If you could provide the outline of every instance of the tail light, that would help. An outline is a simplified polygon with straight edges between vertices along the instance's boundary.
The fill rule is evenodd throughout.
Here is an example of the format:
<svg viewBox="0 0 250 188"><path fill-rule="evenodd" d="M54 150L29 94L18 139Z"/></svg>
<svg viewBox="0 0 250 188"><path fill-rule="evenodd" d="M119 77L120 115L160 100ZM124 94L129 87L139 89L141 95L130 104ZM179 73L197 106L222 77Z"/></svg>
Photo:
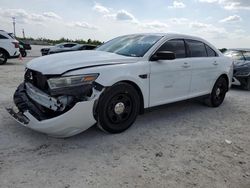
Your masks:
<svg viewBox="0 0 250 188"><path fill-rule="evenodd" d="M11 42L14 44L15 48L19 48L19 43L17 42Z"/></svg>

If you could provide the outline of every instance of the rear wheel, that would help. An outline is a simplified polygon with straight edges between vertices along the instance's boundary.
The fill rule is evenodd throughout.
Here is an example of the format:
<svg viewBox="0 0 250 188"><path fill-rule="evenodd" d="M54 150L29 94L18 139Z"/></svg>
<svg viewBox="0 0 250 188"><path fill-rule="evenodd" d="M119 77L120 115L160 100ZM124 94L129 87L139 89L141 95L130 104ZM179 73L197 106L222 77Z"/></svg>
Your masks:
<svg viewBox="0 0 250 188"><path fill-rule="evenodd" d="M225 97L228 90L228 86L227 81L224 77L220 77L216 82L213 88L212 93L204 100L205 104L211 107L216 107L220 106L223 102Z"/></svg>
<svg viewBox="0 0 250 188"><path fill-rule="evenodd" d="M110 88L107 89L100 98L97 111L98 121L98 126L103 130L110 133L120 133L124 131L130 127L134 122L139 112L140 100L138 93L134 87L126 83L120 83L116 84Z"/></svg>
<svg viewBox="0 0 250 188"><path fill-rule="evenodd" d="M27 52L24 50L22 50L21 52L20 50L22 57L26 57L27 56Z"/></svg>
<svg viewBox="0 0 250 188"><path fill-rule="evenodd" d="M6 63L7 61L7 57L8 57L6 53L7 52L5 52L2 50L0 50L0 65L2 65Z"/></svg>

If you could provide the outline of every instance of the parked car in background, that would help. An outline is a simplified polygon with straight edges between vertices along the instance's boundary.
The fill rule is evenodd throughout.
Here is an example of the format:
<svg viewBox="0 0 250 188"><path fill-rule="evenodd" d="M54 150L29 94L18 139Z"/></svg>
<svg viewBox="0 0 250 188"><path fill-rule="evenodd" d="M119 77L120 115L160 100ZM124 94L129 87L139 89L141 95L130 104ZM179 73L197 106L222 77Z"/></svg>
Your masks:
<svg viewBox="0 0 250 188"><path fill-rule="evenodd" d="M6 63L8 59L12 58L16 58L19 57L20 52L19 51L19 43L12 34L6 32L2 30L0 30L0 65L2 65Z"/></svg>
<svg viewBox="0 0 250 188"><path fill-rule="evenodd" d="M234 71L233 84L236 85L241 86L243 89L250 90L250 49L231 49L224 52L224 55L232 58L234 62Z"/></svg>
<svg viewBox="0 0 250 188"><path fill-rule="evenodd" d="M96 123L103 130L110 133L121 133L130 127L136 119L137 115L147 108L197 97L201 97L208 106L217 107L221 105L231 85L233 70L232 60L224 55L211 44L200 38L191 36L175 34L153 34L138 34L122 36L105 43L94 50L79 51L37 58L30 61L27 65L23 83L17 89L14 95L14 101L17 109L7 108L8 112L20 123L26 127L57 137L68 137L79 133L87 129Z"/></svg>
<svg viewBox="0 0 250 188"><path fill-rule="evenodd" d="M92 50L96 48L97 47L96 45L84 44L78 44L70 48L62 48L55 50L49 50L48 54L52 54L66 52L76 51L87 50Z"/></svg>
<svg viewBox="0 0 250 188"><path fill-rule="evenodd" d="M24 42L19 40L19 50L22 56L22 57L26 57L27 55L26 49L27 50L31 50L32 49L30 44Z"/></svg>
<svg viewBox="0 0 250 188"><path fill-rule="evenodd" d="M56 53L58 51L63 50L61 49L68 50L77 45L79 44L75 43L61 43L59 44L55 44L57 45L47 48L42 48L41 51L42 56L47 55L51 52L54 53Z"/></svg>

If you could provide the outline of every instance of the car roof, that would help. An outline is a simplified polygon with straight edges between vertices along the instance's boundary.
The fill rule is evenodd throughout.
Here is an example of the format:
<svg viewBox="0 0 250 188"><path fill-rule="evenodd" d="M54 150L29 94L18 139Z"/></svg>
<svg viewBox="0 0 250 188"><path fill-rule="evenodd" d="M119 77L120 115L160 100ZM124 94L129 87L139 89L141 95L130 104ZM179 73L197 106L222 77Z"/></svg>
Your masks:
<svg viewBox="0 0 250 188"><path fill-rule="evenodd" d="M58 45L71 44L77 44L79 43L69 42L62 42L64 43L59 43Z"/></svg>
<svg viewBox="0 0 250 188"><path fill-rule="evenodd" d="M0 30L1 33L4 34L8 34L6 31L2 30Z"/></svg>
<svg viewBox="0 0 250 188"><path fill-rule="evenodd" d="M190 35L175 33L135 33L137 34L132 34L126 35L124 36L135 35L152 35L166 37L181 38L186 38L196 40L203 40L202 38Z"/></svg>

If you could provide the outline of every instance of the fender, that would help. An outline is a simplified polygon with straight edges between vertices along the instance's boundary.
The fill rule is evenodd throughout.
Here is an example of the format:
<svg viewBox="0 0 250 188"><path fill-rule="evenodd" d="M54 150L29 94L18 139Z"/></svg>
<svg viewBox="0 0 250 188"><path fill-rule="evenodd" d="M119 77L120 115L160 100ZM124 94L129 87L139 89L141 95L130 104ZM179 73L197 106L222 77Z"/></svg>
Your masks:
<svg viewBox="0 0 250 188"><path fill-rule="evenodd" d="M4 50L6 49L0 48L0 51L2 51L6 53L8 58L10 57L10 53L9 55L8 51Z"/></svg>

